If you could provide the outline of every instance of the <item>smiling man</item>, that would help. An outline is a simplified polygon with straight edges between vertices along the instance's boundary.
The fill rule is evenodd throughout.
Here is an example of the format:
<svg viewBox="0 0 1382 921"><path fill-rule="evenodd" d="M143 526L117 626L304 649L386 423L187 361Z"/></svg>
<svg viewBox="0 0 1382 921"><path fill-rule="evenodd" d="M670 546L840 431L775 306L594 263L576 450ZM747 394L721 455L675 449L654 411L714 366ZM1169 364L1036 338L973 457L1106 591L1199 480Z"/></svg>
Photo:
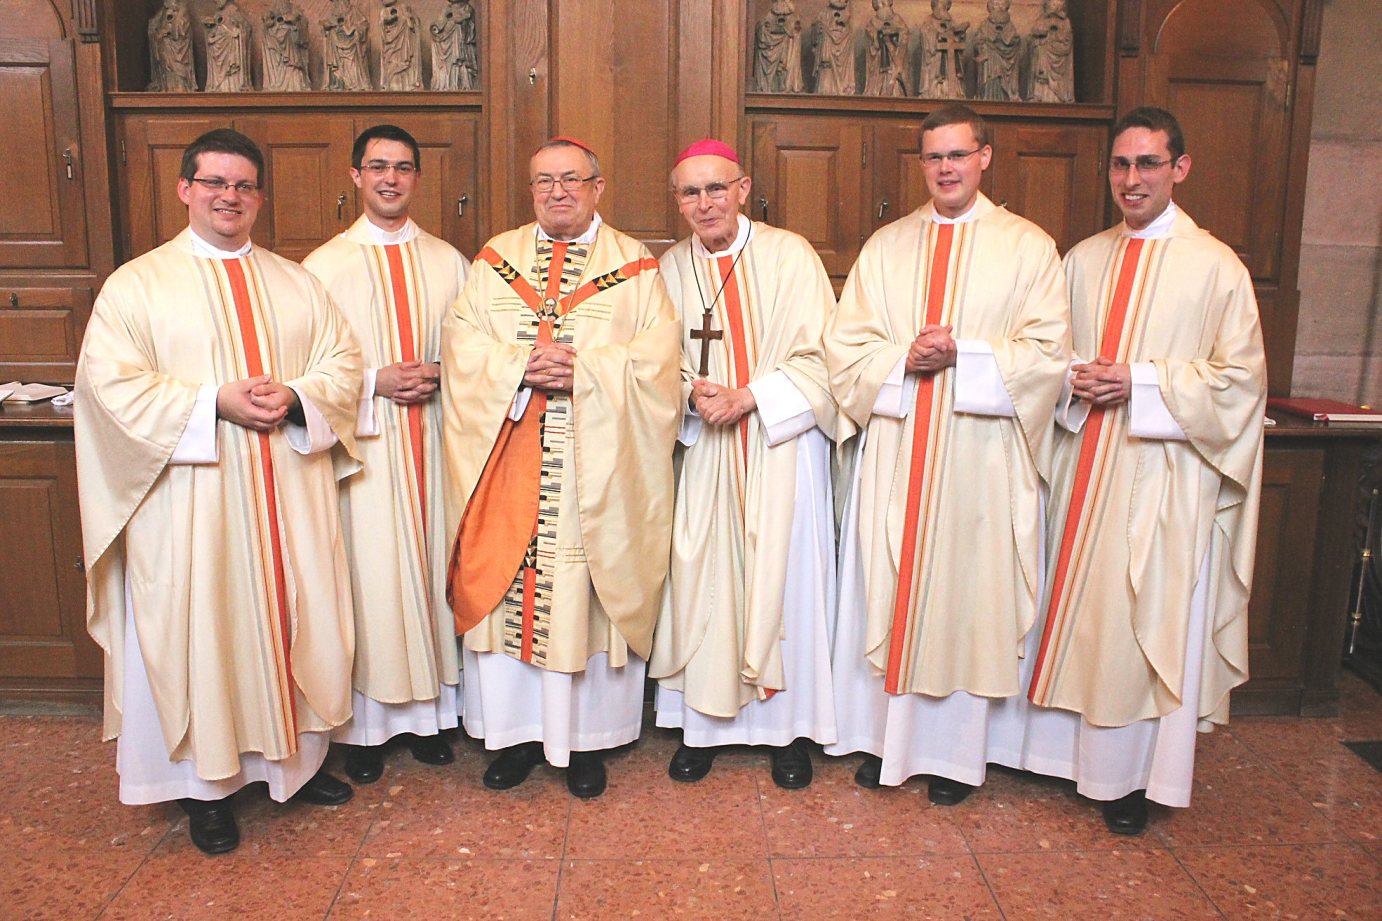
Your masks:
<svg viewBox="0 0 1382 921"><path fill-rule="evenodd" d="M406 130L385 123L367 129L355 140L350 176L359 191L364 213L353 226L309 255L302 264L321 280L347 318L364 352L365 377L356 432L364 469L340 482L340 506L352 576L356 633L352 719L333 733L334 740L348 744L345 771L354 782L370 783L382 776L384 742L404 734L414 759L431 764L450 764L453 752L438 732L459 725L459 665L454 623L445 599L446 542L442 498L440 360L442 319L458 295L467 273L467 262L452 246L420 229L409 216L409 207L422 176L419 144Z"/></svg>
<svg viewBox="0 0 1382 921"><path fill-rule="evenodd" d="M1252 579L1262 459L1265 360L1256 302L1249 273L1231 249L1197 226L1172 200L1173 190L1190 175L1191 163L1177 119L1161 108L1138 108L1124 116L1114 128L1108 182L1124 221L1074 247L1066 259L1075 356L1058 420L1050 514L1047 596L1039 643L1030 650L1033 673L1024 751L1003 763L1075 780L1080 793L1104 803L1105 822L1115 834L1137 834L1147 823L1147 798L1173 807L1189 806L1197 728L1228 721L1229 690L1247 680L1247 606Z"/></svg>
<svg viewBox="0 0 1382 921"><path fill-rule="evenodd" d="M484 247L444 326L443 347L447 479L447 532L455 534L447 586L458 632L464 633L464 721L467 732L500 752L483 776L485 785L500 790L518 785L542 760L566 769L567 788L578 797L597 797L607 785L602 751L637 739L641 728L643 680L668 559L672 514L672 453L680 418L679 325L654 260L643 245L605 225L595 209L606 183L590 146L570 138L555 138L541 145L529 163L536 222L499 235Z"/></svg>
<svg viewBox="0 0 1382 921"><path fill-rule="evenodd" d="M944 806L958 803L985 777L990 712L1021 691L1018 666L1023 640L1036 617L1042 530L1040 490L1049 473L1052 419L1068 354L1068 311L1060 263L1052 240L1034 224L995 205L978 190L992 154L985 122L966 106L948 106L929 115L921 127L922 166L931 202L873 235L853 267L825 343L833 390L842 410L863 430L846 501L841 543L841 598L833 662L841 740L827 752L868 754L856 777L860 785L899 784L914 774L931 774L929 799Z"/></svg>
<svg viewBox="0 0 1382 921"><path fill-rule="evenodd" d="M105 652L105 736L116 737L121 802L140 805L176 799L188 814L191 840L207 854L232 850L240 839L227 797L245 784L267 781L270 797L336 805L351 798L350 786L319 771L328 747L328 731L350 718L351 603L330 446L353 455L356 406L361 384L360 352L321 283L297 265L252 245L249 237L262 201L263 157L250 139L227 128L200 136L184 153L177 195L188 208L189 226L173 240L117 269L102 289L87 328L77 373L75 423L90 632Z"/></svg>
<svg viewBox="0 0 1382 921"><path fill-rule="evenodd" d="M716 140L695 143L678 157L672 173L672 194L693 235L670 249L660 263L685 331L682 344L683 421L670 577L656 634L651 674L658 679L657 724L683 729L683 742L668 767L671 778L691 783L708 774L718 745L771 745L772 777L781 788L801 788L813 779L809 755L799 738L832 743L836 736L828 642L834 627L834 524L830 482L830 446L838 423L819 340L835 303L825 270L809 242L794 233L751 221L740 213L752 187L733 148Z"/></svg>

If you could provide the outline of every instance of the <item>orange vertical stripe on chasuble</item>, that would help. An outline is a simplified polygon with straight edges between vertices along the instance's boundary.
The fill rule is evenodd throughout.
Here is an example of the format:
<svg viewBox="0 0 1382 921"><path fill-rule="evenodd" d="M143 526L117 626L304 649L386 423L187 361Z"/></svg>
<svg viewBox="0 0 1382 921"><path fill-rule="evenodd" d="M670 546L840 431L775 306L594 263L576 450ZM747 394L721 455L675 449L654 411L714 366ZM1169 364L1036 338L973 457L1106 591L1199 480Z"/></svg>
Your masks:
<svg viewBox="0 0 1382 921"><path fill-rule="evenodd" d="M291 637L285 572L276 497L276 486L269 434L261 432L257 434L266 505L265 517L268 522L274 584L279 622L275 626L279 632L285 672L289 686L282 689L287 708L283 715L286 720L288 751L297 751L297 730L296 707L291 662ZM246 275L241 259L221 260L229 281L243 348L248 377L257 377L265 373Z"/></svg>
<svg viewBox="0 0 1382 921"><path fill-rule="evenodd" d="M935 374L919 375L915 408L911 460L899 568L899 580L892 625L885 683L886 693L898 694L904 650L909 640L908 624L915 577L921 496L926 474L926 460L935 386ZM955 229L955 224L941 224L936 227L937 236L928 286L928 295L923 325L934 325L940 322L944 308L949 264Z"/></svg>
<svg viewBox="0 0 1382 921"><path fill-rule="evenodd" d="M1051 584L1052 590L1028 696L1035 703L1051 677L1045 670L1052 640L1059 632L1056 627L1066 621L1061 612L1061 605L1064 600L1064 586L1073 558L1074 547L1093 480L1092 471L1106 417L1105 407L1092 406L1084 427L1069 506ZM1118 359L1127 315L1144 240L1132 239L1128 243L1123 255L1099 350L1099 356L1114 361Z"/></svg>
<svg viewBox="0 0 1382 921"><path fill-rule="evenodd" d="M745 322L737 278L733 274L734 259L729 256L720 256L717 262L724 299L725 316L733 343L733 380L730 385L737 389L747 387L751 377ZM747 413L739 423L744 462L748 457L748 433L749 419Z"/></svg>
<svg viewBox="0 0 1382 921"><path fill-rule="evenodd" d="M384 246L386 255L397 322L401 361L406 362L416 361L415 333L410 300L400 244ZM422 421L423 407L417 403L406 407L410 449L413 463L421 522L425 532L427 522Z"/></svg>

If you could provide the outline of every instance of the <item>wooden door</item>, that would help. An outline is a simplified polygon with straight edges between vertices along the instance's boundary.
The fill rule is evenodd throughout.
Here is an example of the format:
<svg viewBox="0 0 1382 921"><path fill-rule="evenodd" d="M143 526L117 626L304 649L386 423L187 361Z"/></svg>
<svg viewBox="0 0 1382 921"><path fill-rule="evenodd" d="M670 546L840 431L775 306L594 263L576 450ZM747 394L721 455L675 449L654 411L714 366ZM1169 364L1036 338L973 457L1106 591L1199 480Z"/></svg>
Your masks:
<svg viewBox="0 0 1382 921"><path fill-rule="evenodd" d="M355 120L356 134L381 121L395 124L412 134L421 148L422 162L418 188L410 207L410 215L421 228L453 245L467 258L473 258L484 241L477 150L479 115L472 113L413 113L381 112L376 115L358 115Z"/></svg>
<svg viewBox="0 0 1382 921"><path fill-rule="evenodd" d="M1176 198L1197 223L1234 248L1257 281L1273 280L1279 275L1288 168L1291 160L1289 137L1292 104L1291 29L1277 0L1160 0L1148 16L1149 53L1145 102L1174 111L1185 133L1193 167L1188 180L1176 189Z"/></svg>
<svg viewBox="0 0 1382 921"><path fill-rule="evenodd" d="M19 380L69 384L73 382L81 339L92 308L93 296L91 287L58 287L18 286L0 283L0 381Z"/></svg>
<svg viewBox="0 0 1382 921"><path fill-rule="evenodd" d="M233 126L256 141L265 155L267 176L262 205L253 233L254 242L296 262L349 225L358 211L354 187L349 173L354 124L351 115L329 112L325 113L280 113L235 119Z"/></svg>
<svg viewBox="0 0 1382 921"><path fill-rule="evenodd" d="M872 128L864 163L864 168L871 191L865 223L869 233L910 213L925 204L929 198L920 156L920 122L894 123L879 123Z"/></svg>
<svg viewBox="0 0 1382 921"><path fill-rule="evenodd" d="M805 237L817 251L828 273L838 283L846 277L867 234L862 167L864 127L856 120L791 115L754 117L751 121L753 186L750 202L753 217L793 231Z"/></svg>
<svg viewBox="0 0 1382 921"><path fill-rule="evenodd" d="M103 672L100 649L87 637L85 627L85 587L76 486L75 456L71 442L32 442L0 442L0 546L7 548L0 558L0 661L0 674L8 683L21 679L99 678Z"/></svg>
<svg viewBox="0 0 1382 921"><path fill-rule="evenodd" d="M0 269L82 267L89 264L82 173L82 157L77 108L76 74L71 39L0 38L0 162L6 165L0 172ZM93 156L104 156L104 150L92 151Z"/></svg>
<svg viewBox="0 0 1382 921"><path fill-rule="evenodd" d="M188 225L187 207L178 199L177 186L184 149L202 133L225 125L224 119L213 116L151 113L125 116L118 125L121 168L120 177L124 261L145 253L175 237Z"/></svg>
<svg viewBox="0 0 1382 921"><path fill-rule="evenodd" d="M999 124L995 130L993 161L990 168L993 186L989 196L1013 212L1031 220L1053 237L1062 255L1076 243L1102 229L1106 178L1105 163L1106 130L1100 125L1074 126L1019 124Z"/></svg>

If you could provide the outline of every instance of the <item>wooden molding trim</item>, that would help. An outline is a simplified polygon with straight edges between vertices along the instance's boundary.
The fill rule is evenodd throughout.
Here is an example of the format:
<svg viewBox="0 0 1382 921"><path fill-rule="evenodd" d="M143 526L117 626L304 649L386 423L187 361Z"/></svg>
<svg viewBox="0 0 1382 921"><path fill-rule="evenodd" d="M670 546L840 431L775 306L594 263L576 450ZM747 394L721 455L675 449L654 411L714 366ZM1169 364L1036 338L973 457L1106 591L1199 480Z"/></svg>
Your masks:
<svg viewBox="0 0 1382 921"><path fill-rule="evenodd" d="M99 41L99 34L97 22L96 0L72 0L72 10L78 36L82 43L95 43Z"/></svg>
<svg viewBox="0 0 1382 921"><path fill-rule="evenodd" d="M1140 55L1141 41L1142 0L1125 0L1118 6L1119 24L1118 37L1119 51L1123 56L1134 57Z"/></svg>
<svg viewBox="0 0 1382 921"><path fill-rule="evenodd" d="M1306 0L1304 6L1299 58L1302 64L1313 65L1317 63L1322 39L1322 25L1324 0Z"/></svg>

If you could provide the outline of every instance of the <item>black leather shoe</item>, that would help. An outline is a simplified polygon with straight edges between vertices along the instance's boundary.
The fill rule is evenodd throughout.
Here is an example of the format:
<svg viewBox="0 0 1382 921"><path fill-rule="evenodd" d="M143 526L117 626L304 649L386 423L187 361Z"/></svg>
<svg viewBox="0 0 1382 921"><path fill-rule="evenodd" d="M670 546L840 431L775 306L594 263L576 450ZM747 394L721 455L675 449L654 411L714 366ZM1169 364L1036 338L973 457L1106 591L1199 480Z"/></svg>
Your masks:
<svg viewBox="0 0 1382 921"><path fill-rule="evenodd" d="M928 798L931 803L943 806L954 806L965 800L973 791L973 786L947 778L934 775L929 782L928 789Z"/></svg>
<svg viewBox="0 0 1382 921"><path fill-rule="evenodd" d="M296 801L313 805L334 806L343 804L353 798L353 787L323 770L320 770L291 797Z"/></svg>
<svg viewBox="0 0 1382 921"><path fill-rule="evenodd" d="M784 789L801 789L809 786L813 778L813 769L809 754L800 741L795 741L788 746L771 749L771 776L777 786Z"/></svg>
<svg viewBox="0 0 1382 921"><path fill-rule="evenodd" d="M348 778L355 783L366 784L374 783L382 776L383 766L383 746L349 746L346 752L344 770Z"/></svg>
<svg viewBox="0 0 1382 921"><path fill-rule="evenodd" d="M881 757L866 753L863 761L856 771L854 779L857 785L870 789L878 789L881 784Z"/></svg>
<svg viewBox="0 0 1382 921"><path fill-rule="evenodd" d="M411 736L408 741L409 748L415 761L431 765L443 765L453 763L454 755L449 743L439 735Z"/></svg>
<svg viewBox="0 0 1382 921"><path fill-rule="evenodd" d="M229 852L237 848L240 842L239 831L231 808L227 800L203 801L181 798L178 802L188 816L188 828L189 838L199 850L208 855L215 855Z"/></svg>
<svg viewBox="0 0 1382 921"><path fill-rule="evenodd" d="M1145 790L1138 790L1119 799L1105 802L1103 806L1103 817L1108 830L1115 834L1131 836L1140 835L1145 831L1148 819L1148 813Z"/></svg>
<svg viewBox="0 0 1382 921"><path fill-rule="evenodd" d="M533 768L544 761L544 750L541 742L528 742L503 749L490 764L483 776L483 783L488 788L496 790L506 790L517 786L526 780Z"/></svg>
<svg viewBox="0 0 1382 921"><path fill-rule="evenodd" d="M566 779L569 792L579 798L596 798L606 791L607 777L602 751L592 752L572 752L570 756L570 764L566 771Z"/></svg>
<svg viewBox="0 0 1382 921"><path fill-rule="evenodd" d="M695 782L704 778L710 771L717 752L716 748L697 748L681 744L669 764L668 773L672 780L688 783Z"/></svg>

